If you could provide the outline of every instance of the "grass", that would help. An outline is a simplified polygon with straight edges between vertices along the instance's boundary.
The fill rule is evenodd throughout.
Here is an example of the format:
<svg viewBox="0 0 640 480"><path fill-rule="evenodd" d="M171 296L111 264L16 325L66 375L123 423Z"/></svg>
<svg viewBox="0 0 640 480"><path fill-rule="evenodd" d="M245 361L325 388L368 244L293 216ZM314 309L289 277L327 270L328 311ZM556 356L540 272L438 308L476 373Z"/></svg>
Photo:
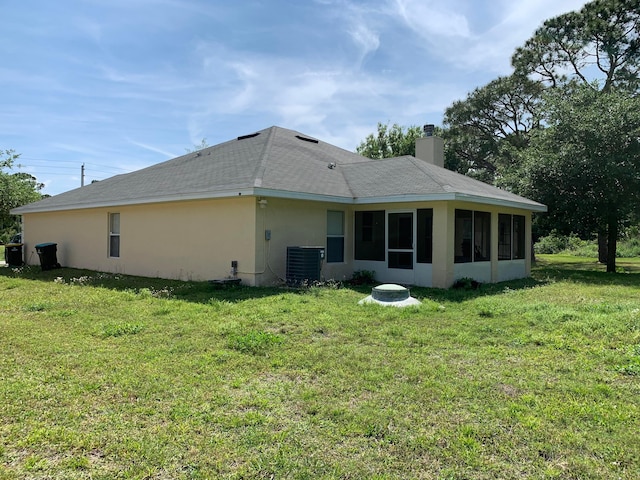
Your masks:
<svg viewBox="0 0 640 480"><path fill-rule="evenodd" d="M48 271L0 268L0 479L47 478L84 479L324 478L365 479L507 479L511 478L576 479L640 479L640 291L640 261L619 262L626 273L608 274L598 271L589 259L541 255L532 279L483 286L477 290L411 289L424 302L420 307L401 309L356 304L371 287L313 288L301 290L236 288L214 291L208 284L137 278L66 269Z"/></svg>

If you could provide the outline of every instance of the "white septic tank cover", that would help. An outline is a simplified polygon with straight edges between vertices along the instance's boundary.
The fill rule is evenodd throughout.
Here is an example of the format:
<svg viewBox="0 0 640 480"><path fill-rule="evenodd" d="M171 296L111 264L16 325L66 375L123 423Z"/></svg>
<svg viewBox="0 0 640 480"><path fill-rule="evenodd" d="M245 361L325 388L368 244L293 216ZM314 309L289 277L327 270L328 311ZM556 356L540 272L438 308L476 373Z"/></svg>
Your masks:
<svg viewBox="0 0 640 480"><path fill-rule="evenodd" d="M420 301L410 296L410 292L409 289L403 286L395 284L383 284L373 288L371 295L370 295L358 302L359 304L372 303L376 303L385 306L391 306L402 307L414 305L421 305Z"/></svg>

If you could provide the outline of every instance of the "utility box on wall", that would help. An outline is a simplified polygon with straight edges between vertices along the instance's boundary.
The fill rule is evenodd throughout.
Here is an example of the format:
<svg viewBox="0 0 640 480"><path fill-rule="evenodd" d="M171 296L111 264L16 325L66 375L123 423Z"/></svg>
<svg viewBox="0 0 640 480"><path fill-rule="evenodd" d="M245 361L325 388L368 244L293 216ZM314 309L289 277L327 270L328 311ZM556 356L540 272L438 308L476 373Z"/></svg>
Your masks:
<svg viewBox="0 0 640 480"><path fill-rule="evenodd" d="M316 246L292 246L287 248L286 281L288 285L298 285L309 282L320 281L321 275L322 262L324 258L325 248Z"/></svg>

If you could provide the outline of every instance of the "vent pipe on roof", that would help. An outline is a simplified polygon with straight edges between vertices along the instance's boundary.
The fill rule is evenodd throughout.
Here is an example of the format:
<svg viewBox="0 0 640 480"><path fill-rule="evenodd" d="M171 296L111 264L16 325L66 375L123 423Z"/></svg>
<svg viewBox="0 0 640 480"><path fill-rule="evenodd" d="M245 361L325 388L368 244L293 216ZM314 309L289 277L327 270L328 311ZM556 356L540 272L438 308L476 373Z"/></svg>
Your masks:
<svg viewBox="0 0 640 480"><path fill-rule="evenodd" d="M433 134L435 127L433 124L425 124L423 127L424 136L426 137L430 137L434 135Z"/></svg>

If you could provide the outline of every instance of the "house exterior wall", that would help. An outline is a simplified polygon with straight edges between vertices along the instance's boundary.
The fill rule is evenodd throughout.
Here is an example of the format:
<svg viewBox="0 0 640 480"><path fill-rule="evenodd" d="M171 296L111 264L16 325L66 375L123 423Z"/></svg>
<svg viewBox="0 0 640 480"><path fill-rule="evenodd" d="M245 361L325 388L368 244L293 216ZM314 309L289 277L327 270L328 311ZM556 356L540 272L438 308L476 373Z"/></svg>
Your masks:
<svg viewBox="0 0 640 480"><path fill-rule="evenodd" d="M433 260L431 264L420 264L415 262L412 270L389 269L386 261L370 261L354 260L353 270L368 270L376 272L376 279L381 282L403 283L429 287L448 288L458 279L468 277L483 283L492 283L530 276L531 266L530 252L531 248L531 212L520 209L466 202L452 202L439 201L396 204L381 204L358 206L353 211L380 210L387 212L415 212L419 209L433 208ZM491 213L491 261L482 262L455 263L455 209L487 212ZM519 260L498 260L498 216L500 213L525 216L525 246L526 258Z"/></svg>
<svg viewBox="0 0 640 480"><path fill-rule="evenodd" d="M285 279L287 246L319 246L327 249L327 214L328 210L344 212L344 262L336 263L328 263L326 257L322 264L321 277L326 280L330 279L343 280L351 277L353 270L353 213L350 205L327 202L320 202L267 198L267 204L262 208L257 201L256 222L256 285L273 285ZM270 231L270 240L266 240L265 231Z"/></svg>
<svg viewBox="0 0 640 480"><path fill-rule="evenodd" d="M223 279L231 275L231 261L238 261L237 276L247 285L264 286L276 284L285 279L287 246L319 246L327 249L327 211L340 211L344 213L344 261L335 263L324 261L322 265L322 279L348 280L356 270L375 270L378 282L410 284L429 287L449 288L458 278L470 277L482 282L496 282L529 276L531 269L531 211L476 203L446 201L359 205L274 198L260 198L245 196L233 198L188 201L40 213L23 214L25 260L30 264L40 263L34 247L37 243L52 242L58 243L58 261L64 266L116 273L187 280ZM414 236L418 209L433 208L433 259L431 264L417 263L414 250L413 269L388 269L388 250L384 261L354 260L355 226L355 211L385 210L385 222L389 213L413 212ZM489 212L491 216L491 260L484 262L455 263L455 209ZM498 217L500 213L525 216L525 259L498 261ZM109 213L120 213L120 258L109 258Z"/></svg>
<svg viewBox="0 0 640 480"><path fill-rule="evenodd" d="M389 213L414 212L414 237L416 232L416 210L421 209L433 209L433 263L429 264L414 262L414 268L410 270L388 268L387 261L353 260L353 270L366 270L375 272L376 281L387 283L409 284L429 287L435 286L434 279L444 278L452 276L452 259L451 264L442 260L450 256L453 260L453 248L448 238L453 236L453 222L450 218L448 202L439 201L435 202L418 202L408 203L357 205L353 211L374 211L385 210L385 221Z"/></svg>
<svg viewBox="0 0 640 480"><path fill-rule="evenodd" d="M39 260L35 250L35 244L46 242L58 243L58 260L63 266L126 274L187 280L203 280L224 278L230 274L232 260L238 260L239 270L246 269L253 271L255 266L255 229L251 229L255 215L255 197L177 202L39 213L23 214L26 259L28 264L38 264ZM120 213L120 257L111 259L108 253L109 213ZM254 285L254 278L249 275L242 279Z"/></svg>

